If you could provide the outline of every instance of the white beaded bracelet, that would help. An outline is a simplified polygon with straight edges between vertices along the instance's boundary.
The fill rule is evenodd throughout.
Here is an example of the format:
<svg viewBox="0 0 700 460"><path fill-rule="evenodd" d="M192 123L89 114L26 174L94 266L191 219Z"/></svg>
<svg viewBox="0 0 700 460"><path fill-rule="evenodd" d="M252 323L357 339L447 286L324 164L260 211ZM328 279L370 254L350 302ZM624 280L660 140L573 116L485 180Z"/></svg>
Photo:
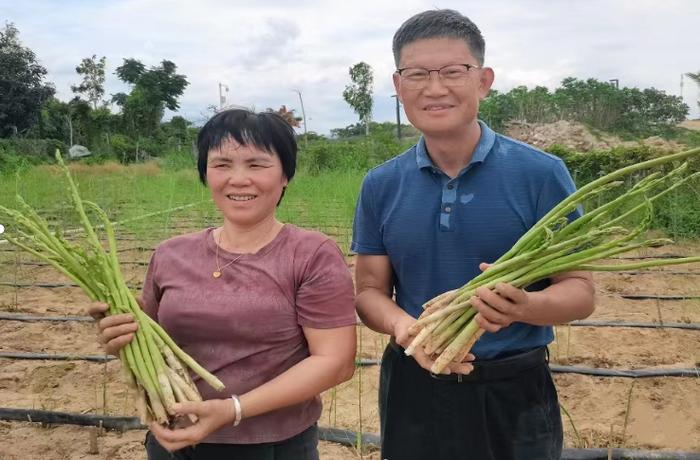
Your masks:
<svg viewBox="0 0 700 460"><path fill-rule="evenodd" d="M240 424L240 423L242 419L242 410L240 400L238 396L234 394L235 395L231 395L231 399L233 400L235 411L235 419L233 423L234 427Z"/></svg>

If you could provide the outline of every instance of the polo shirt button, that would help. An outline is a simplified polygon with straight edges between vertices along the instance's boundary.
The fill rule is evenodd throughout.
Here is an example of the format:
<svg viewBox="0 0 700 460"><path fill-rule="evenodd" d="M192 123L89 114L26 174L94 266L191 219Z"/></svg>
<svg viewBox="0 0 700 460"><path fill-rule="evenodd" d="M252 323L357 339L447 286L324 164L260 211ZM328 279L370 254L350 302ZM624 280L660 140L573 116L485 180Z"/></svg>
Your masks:
<svg viewBox="0 0 700 460"><path fill-rule="evenodd" d="M447 187L448 189L452 190L454 188L454 184L448 184Z"/></svg>
<svg viewBox="0 0 700 460"><path fill-rule="evenodd" d="M452 207L449 206L445 207L445 211L446 213L450 213L451 212L451 208Z"/></svg>

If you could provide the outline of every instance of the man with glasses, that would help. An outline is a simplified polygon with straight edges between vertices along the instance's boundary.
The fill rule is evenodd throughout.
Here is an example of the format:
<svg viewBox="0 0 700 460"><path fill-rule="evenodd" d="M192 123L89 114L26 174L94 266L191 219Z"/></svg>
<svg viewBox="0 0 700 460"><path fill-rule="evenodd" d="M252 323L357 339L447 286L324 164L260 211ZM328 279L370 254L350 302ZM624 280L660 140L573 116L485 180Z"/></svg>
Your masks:
<svg viewBox="0 0 700 460"><path fill-rule="evenodd" d="M522 290L502 283L493 291L481 288L471 302L478 311L476 322L487 331L472 349L473 355L463 362L454 362L440 376L429 373L434 358L418 350L410 358L402 352L412 339L408 331L421 312L422 304L436 295L461 286L504 253L553 206L575 190L570 176L562 160L494 132L477 118L480 99L486 97L494 80L494 70L484 66L484 40L478 28L467 18L454 10L430 10L411 17L397 30L392 44L397 70L392 78L409 120L423 135L415 146L366 174L356 209L352 247L358 254L356 267L358 313L368 327L393 336L383 356L380 380L381 458L390 460L463 459L478 460L559 459L562 447L562 425L556 393L547 363L546 346L553 340L552 325L586 317L592 313L594 292L590 273L576 272L561 274Z"/></svg>

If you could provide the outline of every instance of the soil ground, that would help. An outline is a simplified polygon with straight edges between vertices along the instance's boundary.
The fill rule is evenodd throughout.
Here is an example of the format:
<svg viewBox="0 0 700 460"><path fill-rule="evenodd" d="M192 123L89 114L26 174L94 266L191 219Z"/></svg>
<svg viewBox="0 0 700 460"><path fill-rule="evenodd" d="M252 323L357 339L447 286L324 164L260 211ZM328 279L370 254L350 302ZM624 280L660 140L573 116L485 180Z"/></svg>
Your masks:
<svg viewBox="0 0 700 460"><path fill-rule="evenodd" d="M564 415L566 447L621 447L659 450L700 451L700 378L652 378L638 379L595 377L571 374L555 374L561 404L572 417ZM0 359L0 407L120 415L135 415L118 362L101 362ZM697 331L674 329L649 329L567 326L556 326L556 340L550 347L552 363L616 369L655 368L691 368L700 366L700 342ZM672 300L633 300L623 298L625 294L673 295L700 296L700 267L682 265L633 273L597 273L598 307L590 319L656 323L700 323L700 299ZM133 460L146 458L142 445L144 431L100 432L97 428L0 421L0 460L76 460L90 459ZM103 354L96 340L96 326L89 322L25 322L2 320L0 324L0 353L13 351L93 355ZM324 394L324 410L319 425L373 433L379 433L377 406L378 367L372 366L358 369L353 379ZM0 312L58 316L84 315L89 301L77 288L16 287L0 285ZM61 283L66 282L50 268L27 264L34 259L9 251L7 245L0 245L0 283ZM358 356L379 359L388 339L360 325L358 331L362 338ZM319 449L323 460L355 459L361 456L358 450L323 441ZM700 254L700 243L687 242L668 248L651 249L636 255ZM143 265L125 264L126 277L137 285L146 271ZM120 253L122 261L148 261L148 251L134 250ZM362 458L379 459L378 452L362 452ZM354 258L348 257L348 266L354 266Z"/></svg>

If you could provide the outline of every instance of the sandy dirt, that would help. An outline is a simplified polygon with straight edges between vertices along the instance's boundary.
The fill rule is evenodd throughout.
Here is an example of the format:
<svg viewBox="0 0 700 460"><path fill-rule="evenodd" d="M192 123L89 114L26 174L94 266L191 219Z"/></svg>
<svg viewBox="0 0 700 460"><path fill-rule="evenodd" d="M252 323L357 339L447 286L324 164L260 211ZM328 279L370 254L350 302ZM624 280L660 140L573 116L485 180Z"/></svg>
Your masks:
<svg viewBox="0 0 700 460"><path fill-rule="evenodd" d="M660 378L638 379L594 377L570 374L554 374L561 403L571 417L564 415L566 447L620 447L661 450L700 451L700 378ZM50 410L113 415L135 415L118 361L99 363L83 361L16 360L0 358L0 407ZM700 366L700 332L688 330L585 327L564 325L556 327L556 340L550 347L552 363L616 369L661 368L690 368ZM598 307L590 320L613 320L655 323L700 323L700 299L674 300L633 300L622 297L628 294L679 296L700 296L700 266L678 266L628 273L597 273ZM39 459L43 460L88 459L132 460L145 458L142 442L144 431L100 432L95 428L62 425L44 426L34 423L0 421L0 460ZM25 322L2 320L0 324L0 352L33 352L87 355L104 354L97 343L95 325L88 322ZM371 366L358 369L353 379L324 394L324 409L319 424L378 434L379 428L377 409L378 367ZM0 286L0 312L59 316L84 314L88 299L75 287L48 288ZM11 252L6 245L0 247L0 283L66 283L51 268L26 264L31 258ZM361 342L358 357L378 360L387 342L386 337L358 325ZM358 450L322 441L320 448L322 459L335 460L360 458ZM687 242L674 247L649 250L637 255L691 254L700 252L699 243ZM144 265L126 264L126 278L138 285L145 271ZM121 252L122 261L147 261L149 254L141 249ZM152 246L148 243L125 242L122 247ZM364 452L363 458L379 460L378 452ZM347 263L352 267L355 263L350 256Z"/></svg>
<svg viewBox="0 0 700 460"><path fill-rule="evenodd" d="M593 131L583 124L575 121L560 120L552 123L531 123L516 121L510 121L505 129L505 135L545 150L555 143L580 152L586 152L592 150L606 150L618 146L634 147L640 144L646 145L656 149L670 151L677 151L681 149L681 144L655 136L633 141L625 141L613 134ZM691 129L699 129L697 122L687 121L679 125Z"/></svg>
<svg viewBox="0 0 700 460"><path fill-rule="evenodd" d="M679 126L687 129L694 130L699 130L700 132L700 120L687 120L680 123Z"/></svg>

